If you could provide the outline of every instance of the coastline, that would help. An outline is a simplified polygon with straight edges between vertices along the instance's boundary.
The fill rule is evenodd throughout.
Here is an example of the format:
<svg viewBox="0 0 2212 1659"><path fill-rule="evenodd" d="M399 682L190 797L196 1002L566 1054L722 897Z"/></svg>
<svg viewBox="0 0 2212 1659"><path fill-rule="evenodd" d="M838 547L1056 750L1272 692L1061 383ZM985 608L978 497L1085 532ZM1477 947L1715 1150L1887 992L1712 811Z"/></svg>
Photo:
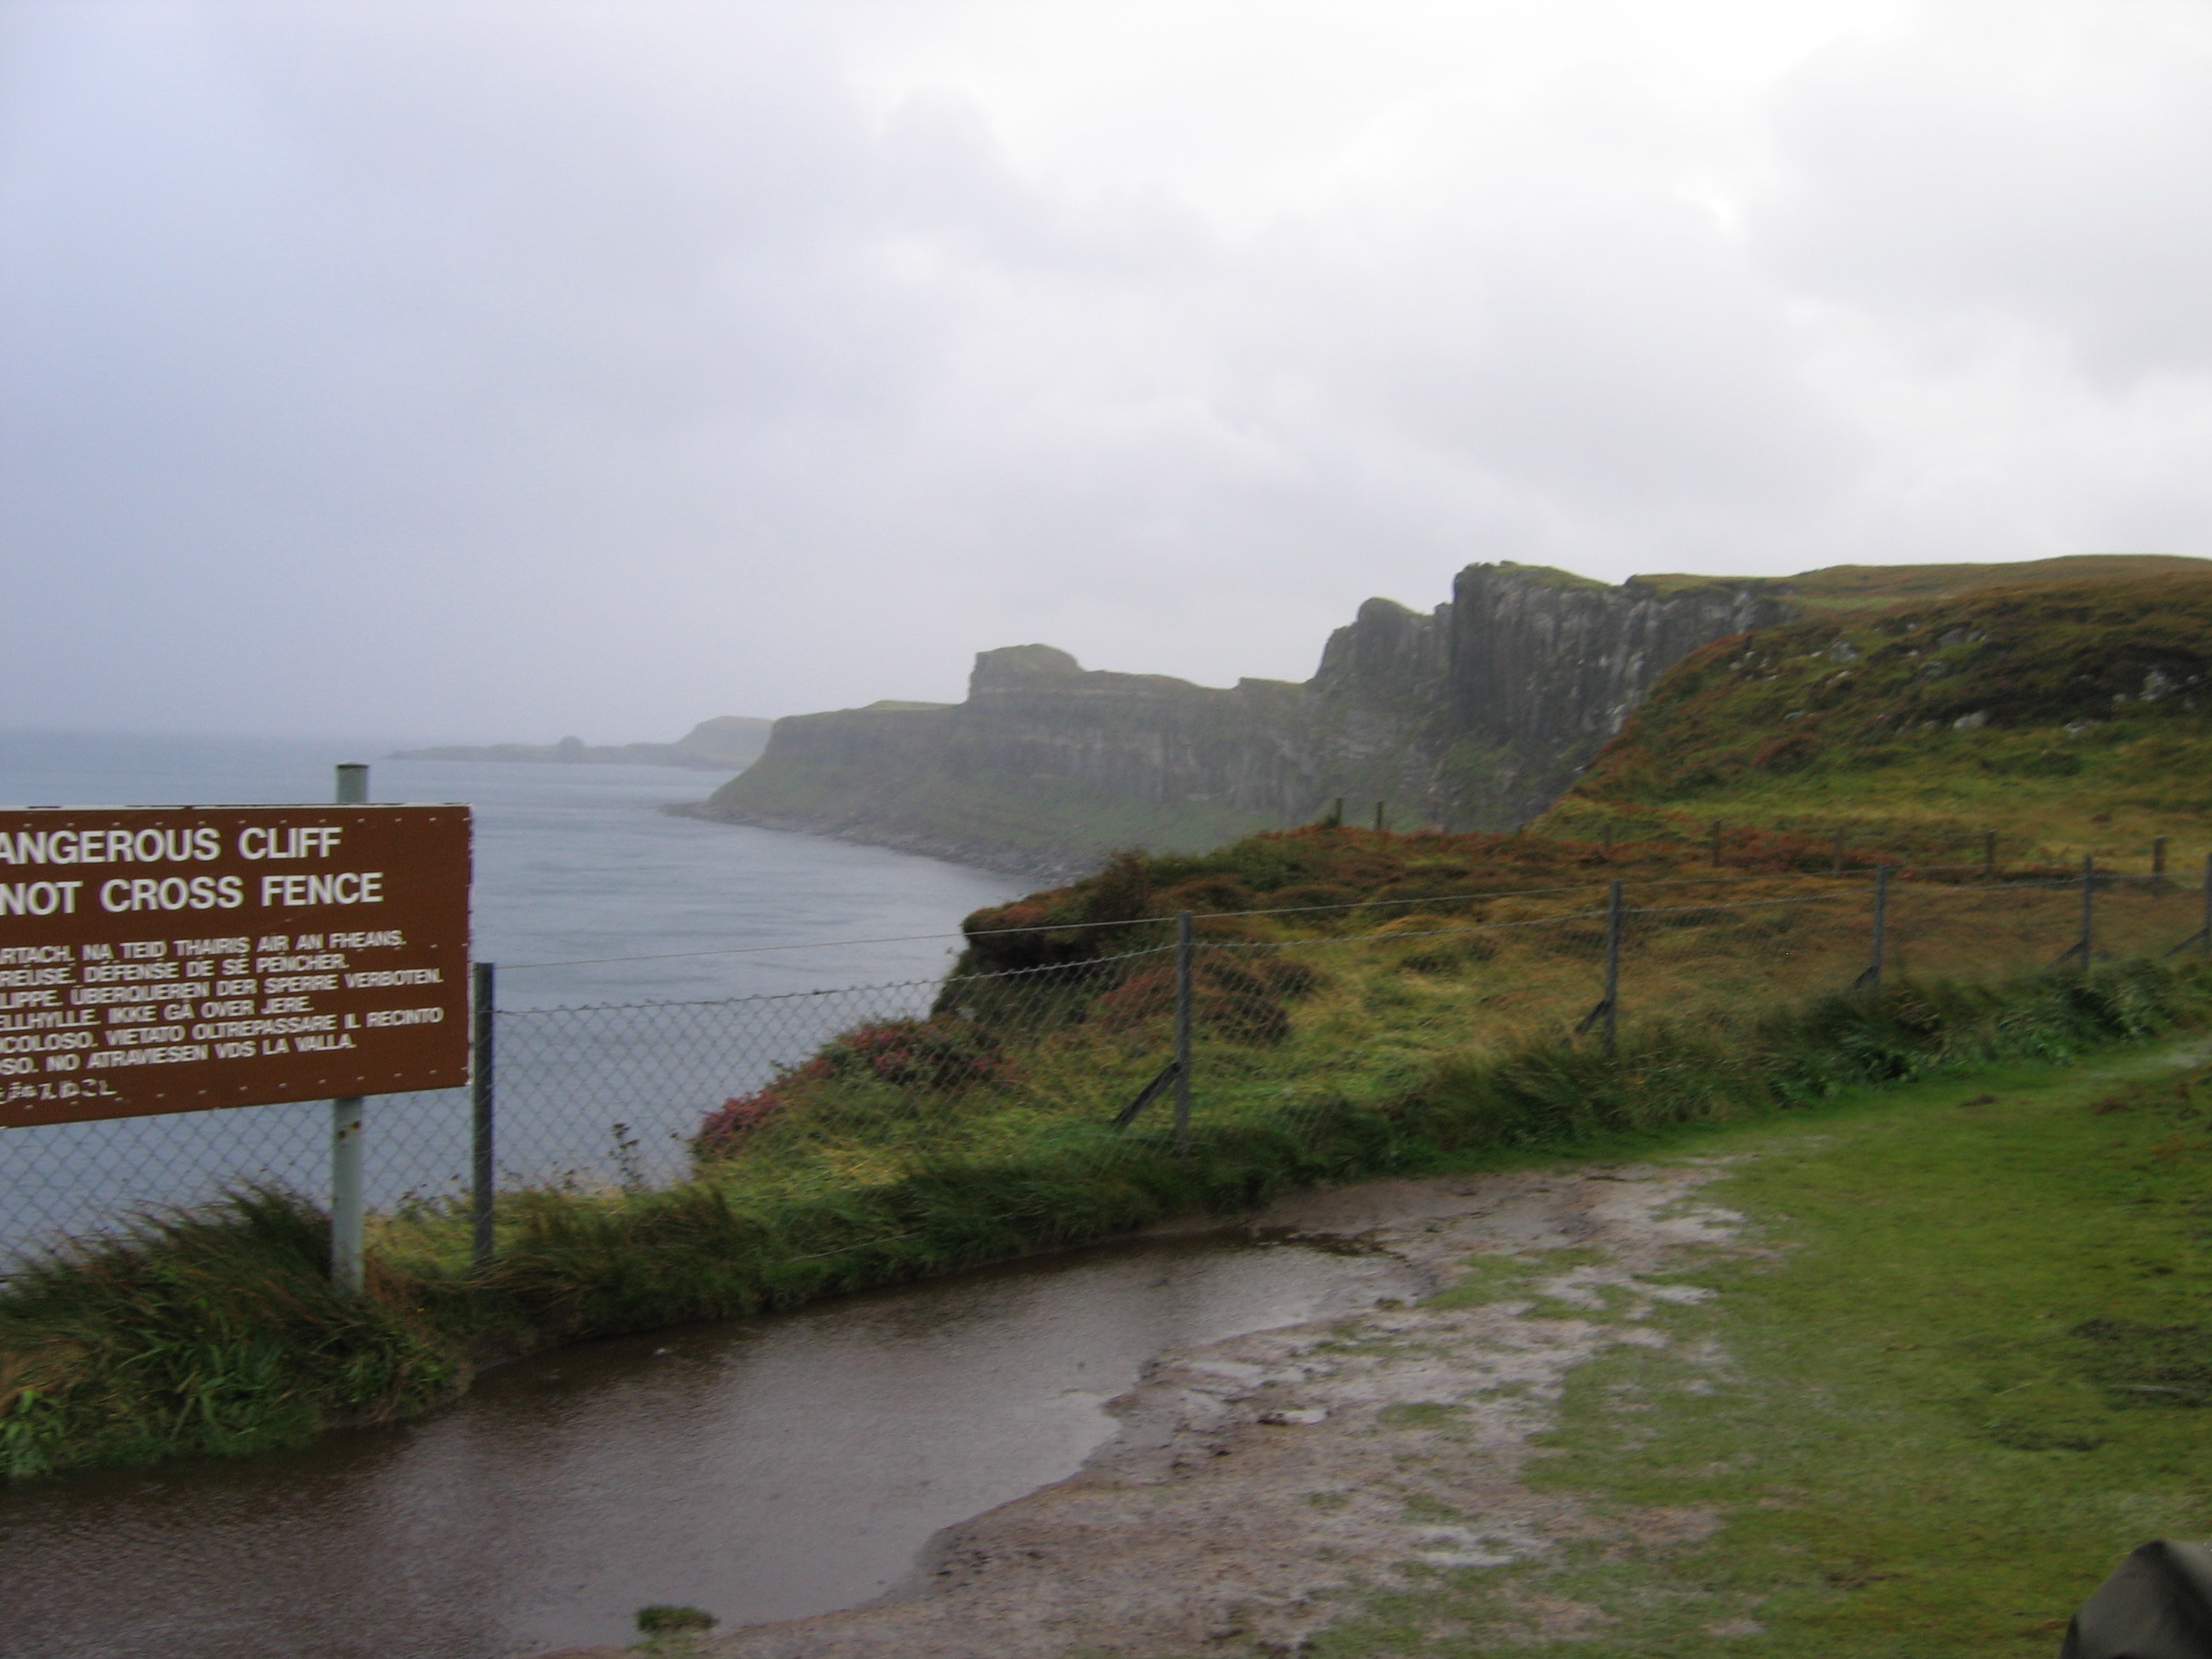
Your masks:
<svg viewBox="0 0 2212 1659"><path fill-rule="evenodd" d="M661 809L666 815L717 823L799 834L910 854L994 873L1030 878L1053 886L1072 882L1095 872L1106 856L1030 852L994 842L962 840L921 832L873 827L832 817L710 810L711 801L666 803Z"/></svg>

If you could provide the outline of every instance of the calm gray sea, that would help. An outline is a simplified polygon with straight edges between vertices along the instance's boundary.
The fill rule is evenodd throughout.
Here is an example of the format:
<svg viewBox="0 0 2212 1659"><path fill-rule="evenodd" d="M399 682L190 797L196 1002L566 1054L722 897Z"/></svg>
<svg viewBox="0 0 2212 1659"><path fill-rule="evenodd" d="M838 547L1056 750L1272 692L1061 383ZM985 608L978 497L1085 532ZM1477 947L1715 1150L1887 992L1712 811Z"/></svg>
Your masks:
<svg viewBox="0 0 2212 1659"><path fill-rule="evenodd" d="M201 805L329 800L337 762L369 761L373 800L468 803L475 809L475 955L498 964L502 1008L707 1001L935 978L951 963L962 915L1025 890L1022 879L834 841L669 817L665 804L703 799L724 778L719 774L647 767L381 761L378 745L346 742L0 733L0 805ZM312 1191L320 1188L325 1112L314 1103L98 1124L0 1131L0 1252L59 1227L82 1228L129 1206L192 1201L234 1176L274 1179ZM459 1097L436 1094L373 1101L369 1147L373 1198L451 1190L465 1163L465 1114ZM696 1086L647 1099L608 1093L608 1116L626 1119L654 1174L674 1167L674 1147L706 1101ZM572 1164L575 1127L534 1113L526 1076L502 1091L502 1165L534 1177L556 1146ZM589 1073L611 1050L578 1054L569 1071ZM757 1079L734 1074L715 1083L732 1091Z"/></svg>

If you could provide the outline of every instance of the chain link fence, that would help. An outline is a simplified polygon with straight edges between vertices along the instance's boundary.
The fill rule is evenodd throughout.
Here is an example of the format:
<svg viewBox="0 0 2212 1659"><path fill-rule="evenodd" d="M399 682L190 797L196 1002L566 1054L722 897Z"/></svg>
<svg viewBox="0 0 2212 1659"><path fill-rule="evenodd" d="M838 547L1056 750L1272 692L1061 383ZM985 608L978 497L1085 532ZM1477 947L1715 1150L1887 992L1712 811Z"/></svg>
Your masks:
<svg viewBox="0 0 2212 1659"><path fill-rule="evenodd" d="M1686 879L1192 917L1085 929L1040 929L1039 952L1074 957L1007 971L747 999L497 1009L495 1185L501 1193L647 1191L703 1174L757 1189L847 1187L890 1179L925 1161L1048 1145L1109 1174L1128 1148L1243 1122L1290 1134L1333 1100L1415 1088L1443 1055L1543 1040L1605 1042L1632 1023L1739 1021L1761 1008L1898 978L1990 980L2068 964L2212 950L2212 890L2154 876L1893 880L1881 871L1866 876ZM330 1109L308 1103L0 1130L0 1263L67 1237L97 1236L135 1212L200 1203L246 1182L321 1194L329 1179ZM474 1148L468 1091L372 1097L367 1109L370 1206L387 1218L456 1212L470 1202Z"/></svg>

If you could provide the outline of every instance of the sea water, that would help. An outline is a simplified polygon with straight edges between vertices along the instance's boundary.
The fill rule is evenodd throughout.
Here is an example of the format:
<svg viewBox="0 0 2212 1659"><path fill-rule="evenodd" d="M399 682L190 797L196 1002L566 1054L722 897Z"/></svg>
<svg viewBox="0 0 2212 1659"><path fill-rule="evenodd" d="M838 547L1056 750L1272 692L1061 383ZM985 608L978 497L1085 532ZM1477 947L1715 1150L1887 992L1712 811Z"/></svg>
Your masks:
<svg viewBox="0 0 2212 1659"><path fill-rule="evenodd" d="M350 741L181 738L0 732L0 805L313 804L331 799L337 762L368 760L373 801L468 803L474 810L473 954L497 964L500 1006L524 1021L511 1079L503 1073L500 1123L502 1180L665 1178L681 1167L683 1141L702 1112L805 1055L834 1009L862 1003L809 995L854 985L904 987L864 1000L871 1010L919 1013L957 951L960 918L1031 885L1020 878L834 841L670 816L666 805L703 799L726 775L646 766L378 760L379 745ZM328 1110L319 1102L7 1131L0 1146L0 1254L58 1231L83 1231L131 1209L195 1202L239 1180L264 1180L319 1195L326 1182ZM373 1204L452 1194L467 1170L467 1103L460 1091L371 1099L367 1158ZM611 1005L632 1012L525 1018L523 1010ZM529 1048L528 1037L572 1033L568 1049ZM699 1040L702 1031L727 1032L720 1047Z"/></svg>

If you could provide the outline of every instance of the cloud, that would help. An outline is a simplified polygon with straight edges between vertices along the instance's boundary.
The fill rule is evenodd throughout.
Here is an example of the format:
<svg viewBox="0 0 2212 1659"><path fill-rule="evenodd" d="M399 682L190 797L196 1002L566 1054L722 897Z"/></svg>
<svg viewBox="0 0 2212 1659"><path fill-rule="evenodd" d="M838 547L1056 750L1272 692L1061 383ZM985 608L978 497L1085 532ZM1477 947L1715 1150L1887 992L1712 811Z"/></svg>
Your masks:
<svg viewBox="0 0 2212 1659"><path fill-rule="evenodd" d="M2201 8L2138 3L2090 8L2033 3L1946 9L1911 38L1836 46L1815 54L1784 80L1774 94L1776 138L1790 162L1790 182L1767 210L1762 238L1776 270L1798 292L1841 299L1929 335L1935 351L1960 331L2001 320L2063 342L2081 371L2108 387L2145 374L2201 374L2212 368L2212 313L2192 295L2192 275L2212 266L2212 23Z"/></svg>
<svg viewBox="0 0 2212 1659"><path fill-rule="evenodd" d="M195 4L21 5L0 44L0 351L12 390L0 428L0 533L12 552L0 681L13 723L593 739L670 735L711 712L780 713L890 696L957 697L973 650L1044 638L1099 665L1206 678L1309 673L1324 634L1373 591L1433 605L1470 558L1546 559L1614 579L1642 568L1778 571L1845 559L2000 558L2124 546L2207 552L2212 371L2198 285L2212 158L2204 31L2191 9L2158 6L1264 5Z"/></svg>

